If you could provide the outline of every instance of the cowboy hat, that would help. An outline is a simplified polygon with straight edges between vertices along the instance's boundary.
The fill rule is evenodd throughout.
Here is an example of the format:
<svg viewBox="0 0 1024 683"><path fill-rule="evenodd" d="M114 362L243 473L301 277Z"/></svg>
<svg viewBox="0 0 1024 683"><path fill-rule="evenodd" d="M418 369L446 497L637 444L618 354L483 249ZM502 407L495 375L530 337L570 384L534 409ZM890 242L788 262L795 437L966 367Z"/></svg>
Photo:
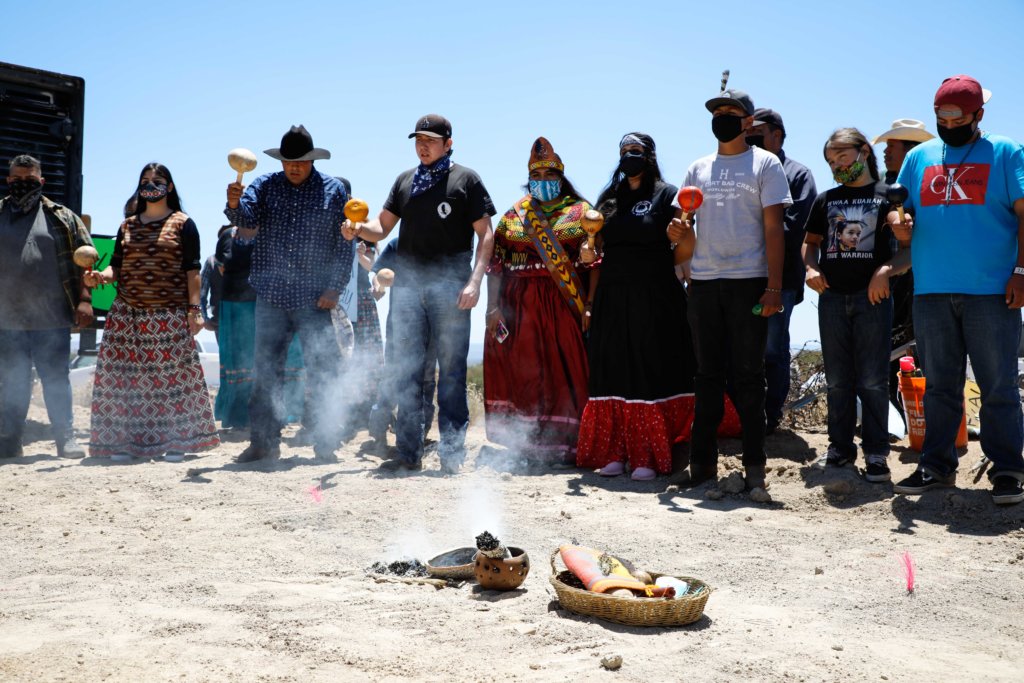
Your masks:
<svg viewBox="0 0 1024 683"><path fill-rule="evenodd" d="M893 121L891 129L873 139L872 145L889 140L901 140L915 142L923 142L932 139L934 136L925 129L925 124L920 121L912 119L898 119Z"/></svg>
<svg viewBox="0 0 1024 683"><path fill-rule="evenodd" d="M273 158L282 161L305 161L332 158L328 150L314 147L312 137L303 125L291 127L289 131L282 137L280 147L264 150L264 153Z"/></svg>

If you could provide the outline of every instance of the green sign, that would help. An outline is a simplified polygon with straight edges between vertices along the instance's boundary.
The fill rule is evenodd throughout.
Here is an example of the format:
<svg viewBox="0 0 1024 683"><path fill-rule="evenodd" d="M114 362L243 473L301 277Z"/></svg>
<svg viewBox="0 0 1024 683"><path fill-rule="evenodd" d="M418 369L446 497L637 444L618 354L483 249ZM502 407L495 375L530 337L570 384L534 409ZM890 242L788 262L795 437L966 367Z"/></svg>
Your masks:
<svg viewBox="0 0 1024 683"><path fill-rule="evenodd" d="M109 266L115 248L115 237L99 235L92 235L92 239L99 256L94 269L98 271L104 269ZM116 295L116 283L97 286L92 293L92 303L95 313L105 313L109 310Z"/></svg>

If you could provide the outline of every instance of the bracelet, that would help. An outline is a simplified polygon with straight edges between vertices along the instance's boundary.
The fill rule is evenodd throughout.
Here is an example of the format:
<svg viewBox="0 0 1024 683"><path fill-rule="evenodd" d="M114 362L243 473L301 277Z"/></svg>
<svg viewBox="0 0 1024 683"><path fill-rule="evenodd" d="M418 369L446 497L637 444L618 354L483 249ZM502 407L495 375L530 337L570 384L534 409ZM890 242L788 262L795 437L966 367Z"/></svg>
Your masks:
<svg viewBox="0 0 1024 683"><path fill-rule="evenodd" d="M197 312L201 312L201 308L200 305L196 304L188 304L187 307L189 311Z"/></svg>
<svg viewBox="0 0 1024 683"><path fill-rule="evenodd" d="M1013 270L1013 274L1016 275L1024 275L1024 267L1020 266L1016 266Z"/></svg>
<svg viewBox="0 0 1024 683"><path fill-rule="evenodd" d="M589 301L585 302L585 308L588 309L592 308L593 304L593 302L592 301Z"/></svg>
<svg viewBox="0 0 1024 683"><path fill-rule="evenodd" d="M499 311L499 309L500 308L496 307L492 309L491 309L486 312L486 315L490 315Z"/></svg>
<svg viewBox="0 0 1024 683"><path fill-rule="evenodd" d="M766 287L764 291L767 293L779 293L781 294L782 289L768 288Z"/></svg>

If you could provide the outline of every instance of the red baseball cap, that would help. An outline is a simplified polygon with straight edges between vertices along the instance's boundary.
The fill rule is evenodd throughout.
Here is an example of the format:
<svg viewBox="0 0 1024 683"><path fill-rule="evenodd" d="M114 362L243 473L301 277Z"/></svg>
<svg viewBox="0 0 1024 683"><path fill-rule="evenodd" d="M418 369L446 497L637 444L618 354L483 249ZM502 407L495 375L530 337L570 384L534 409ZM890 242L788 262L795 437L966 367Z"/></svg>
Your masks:
<svg viewBox="0 0 1024 683"><path fill-rule="evenodd" d="M954 117L975 112L983 106L986 100L980 83L975 79L967 75L957 75L944 80L935 94L934 103L935 112L940 115Z"/></svg>

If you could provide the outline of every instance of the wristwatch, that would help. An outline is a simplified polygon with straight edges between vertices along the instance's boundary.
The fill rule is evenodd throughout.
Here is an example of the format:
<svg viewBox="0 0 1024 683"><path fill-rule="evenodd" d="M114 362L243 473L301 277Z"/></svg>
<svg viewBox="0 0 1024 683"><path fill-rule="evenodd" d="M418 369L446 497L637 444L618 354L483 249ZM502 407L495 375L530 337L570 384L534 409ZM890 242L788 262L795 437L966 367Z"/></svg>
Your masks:
<svg viewBox="0 0 1024 683"><path fill-rule="evenodd" d="M1013 274L1016 275L1024 275L1024 267L1020 266L1016 266L1013 270Z"/></svg>

